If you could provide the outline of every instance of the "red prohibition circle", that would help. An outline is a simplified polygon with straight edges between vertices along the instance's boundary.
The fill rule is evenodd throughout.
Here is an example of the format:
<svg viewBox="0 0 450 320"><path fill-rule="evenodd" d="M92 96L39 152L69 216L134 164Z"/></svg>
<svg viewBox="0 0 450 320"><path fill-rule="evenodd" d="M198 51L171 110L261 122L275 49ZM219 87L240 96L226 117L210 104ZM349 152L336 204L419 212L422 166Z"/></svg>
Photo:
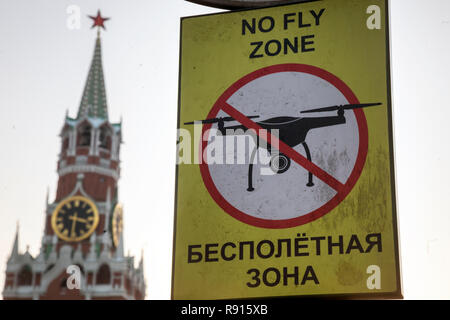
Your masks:
<svg viewBox="0 0 450 320"><path fill-rule="evenodd" d="M204 160L199 166L204 183L211 196L222 209L231 216L244 223L257 227L277 229L296 227L313 221L323 216L328 213L344 200L356 183L360 176L365 163L368 149L368 131L366 118L362 109L354 109L353 111L357 122L359 135L359 141L358 152L354 167L349 177L341 189L337 191L335 196L320 207L304 215L295 218L276 220L257 218L243 212L232 205L221 195L214 183L210 173L208 164ZM340 91L350 104L359 104L358 99L349 87L344 82L334 75L320 68L309 65L301 64L280 64L263 68L255 71L243 77L230 86L218 99L209 113L207 119L216 117L222 106L235 92L248 83L260 77L275 73L286 72L298 72L310 74L318 77L328 82ZM208 142L202 139L200 151L202 156L206 147ZM212 124L208 124L203 126L202 138L205 136L205 132L211 128Z"/></svg>

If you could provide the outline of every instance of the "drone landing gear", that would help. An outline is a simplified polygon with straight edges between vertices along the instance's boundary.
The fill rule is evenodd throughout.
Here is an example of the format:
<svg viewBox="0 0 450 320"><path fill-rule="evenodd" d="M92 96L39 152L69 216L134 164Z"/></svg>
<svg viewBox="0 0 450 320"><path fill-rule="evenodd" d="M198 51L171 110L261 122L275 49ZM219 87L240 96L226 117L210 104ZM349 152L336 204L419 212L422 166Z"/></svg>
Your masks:
<svg viewBox="0 0 450 320"><path fill-rule="evenodd" d="M305 150L307 157L308 160L311 161L312 161L310 151L308 145L307 146L306 142L302 142L302 144ZM314 186L313 180L313 176L311 172L308 172L308 184L307 182L306 186L310 187Z"/></svg>
<svg viewBox="0 0 450 320"><path fill-rule="evenodd" d="M252 179L253 165L254 159L256 152L257 148L254 148L254 150L252 152L249 166L248 177L248 186L247 191L252 192L250 191L254 191L254 189L252 183Z"/></svg>

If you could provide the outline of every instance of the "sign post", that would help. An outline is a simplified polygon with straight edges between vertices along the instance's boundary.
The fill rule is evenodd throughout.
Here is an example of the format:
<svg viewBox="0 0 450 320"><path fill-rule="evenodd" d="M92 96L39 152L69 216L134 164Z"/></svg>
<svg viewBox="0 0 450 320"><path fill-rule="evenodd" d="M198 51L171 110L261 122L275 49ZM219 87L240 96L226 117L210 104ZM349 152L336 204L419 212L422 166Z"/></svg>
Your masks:
<svg viewBox="0 0 450 320"><path fill-rule="evenodd" d="M220 299L295 296L376 297L401 297L396 209L390 87L388 1L324 0L233 12L182 18L181 26L178 160L176 178L172 295L173 299Z"/></svg>
<svg viewBox="0 0 450 320"><path fill-rule="evenodd" d="M236 9L251 8L264 7L289 3L307 2L311 0L185 0L187 1L202 5L219 8L226 9Z"/></svg>

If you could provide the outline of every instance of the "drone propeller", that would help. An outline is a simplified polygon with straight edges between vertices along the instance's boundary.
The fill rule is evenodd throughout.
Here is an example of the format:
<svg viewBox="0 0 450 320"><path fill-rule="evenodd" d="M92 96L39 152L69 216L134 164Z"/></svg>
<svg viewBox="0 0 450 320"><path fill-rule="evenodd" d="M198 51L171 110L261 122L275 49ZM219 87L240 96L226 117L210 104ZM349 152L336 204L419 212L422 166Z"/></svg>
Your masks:
<svg viewBox="0 0 450 320"><path fill-rule="evenodd" d="M301 111L301 113L305 113L322 112L332 111L339 110L347 110L356 109L373 106L377 106L383 104L381 103L368 103L364 104L353 104L341 105L326 107Z"/></svg>
<svg viewBox="0 0 450 320"><path fill-rule="evenodd" d="M216 123L221 121L226 122L232 121L236 121L234 118L230 117L224 117L222 118L215 118L203 120L197 121L186 122L183 124L187 125L191 125L199 122L203 124ZM260 116L247 116L248 119L258 118Z"/></svg>

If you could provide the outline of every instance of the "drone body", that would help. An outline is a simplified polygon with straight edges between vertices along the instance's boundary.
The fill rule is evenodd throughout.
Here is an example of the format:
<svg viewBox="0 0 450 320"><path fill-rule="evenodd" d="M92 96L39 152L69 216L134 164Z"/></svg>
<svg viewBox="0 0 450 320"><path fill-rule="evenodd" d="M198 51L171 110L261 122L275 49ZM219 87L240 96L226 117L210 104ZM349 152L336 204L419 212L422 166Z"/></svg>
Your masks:
<svg viewBox="0 0 450 320"><path fill-rule="evenodd" d="M349 110L381 105L381 103L368 103L366 104L351 104L334 106L312 109L301 111L301 113L311 113L337 111L337 116L311 117L303 117L281 116L269 118L261 121L255 122L258 126L270 132L277 130L279 140L291 147L301 144L305 150L308 161L312 162L311 154L308 146L306 142L307 135L310 130L344 124L346 123L346 119L344 115L344 110ZM224 135L239 135L246 134L247 127L243 125L237 125L225 127L225 122L236 121L231 117L223 117L198 121L186 122L185 125L200 123L202 124L213 123L218 123L218 130ZM275 173L279 174L283 173L289 169L291 161L289 157L281 153L277 153L272 158L270 164ZM273 153L271 144L260 144L257 137L256 145L257 147L253 150L249 164L248 183L247 191L253 191L253 164L256 151L258 147L264 147L269 153ZM306 185L310 187L314 186L312 173L308 171L308 181ZM255 115L246 117L250 119L260 117Z"/></svg>

